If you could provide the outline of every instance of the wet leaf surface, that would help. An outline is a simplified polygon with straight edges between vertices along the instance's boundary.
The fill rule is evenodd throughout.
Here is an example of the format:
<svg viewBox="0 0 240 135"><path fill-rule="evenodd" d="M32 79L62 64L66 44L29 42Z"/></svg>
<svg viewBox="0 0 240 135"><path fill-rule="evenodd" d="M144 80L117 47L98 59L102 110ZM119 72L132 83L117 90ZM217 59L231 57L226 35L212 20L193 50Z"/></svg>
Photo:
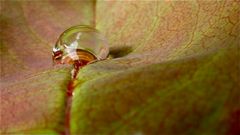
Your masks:
<svg viewBox="0 0 240 135"><path fill-rule="evenodd" d="M240 78L239 63L239 2L231 1L197 1L175 2L168 1L156 2L104 2L98 1L96 7L96 20L94 18L94 2L75 1L71 2L54 2L50 1L38 2L11 2L3 1L1 9L1 105L1 117L0 121L1 133L56 134L63 131L65 91L67 83L70 78L70 67L52 68L51 55L52 47L60 33L72 25L81 24L92 24L96 21L96 27L108 38L111 49L111 59L94 63L83 68L78 75L78 84L75 90L71 115L71 134L233 134L239 132L237 125L237 118L240 111L239 93L240 86L238 82Z"/></svg>

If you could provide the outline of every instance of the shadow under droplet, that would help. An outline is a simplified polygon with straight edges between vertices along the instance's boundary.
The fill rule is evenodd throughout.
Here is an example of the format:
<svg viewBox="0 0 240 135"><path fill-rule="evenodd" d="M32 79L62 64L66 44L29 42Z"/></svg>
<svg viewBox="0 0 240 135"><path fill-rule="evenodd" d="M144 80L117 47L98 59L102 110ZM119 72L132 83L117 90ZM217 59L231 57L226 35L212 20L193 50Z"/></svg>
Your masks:
<svg viewBox="0 0 240 135"><path fill-rule="evenodd" d="M126 46L122 47L111 47L110 49L109 56L112 58L116 58L123 57L127 55L133 51L132 47Z"/></svg>

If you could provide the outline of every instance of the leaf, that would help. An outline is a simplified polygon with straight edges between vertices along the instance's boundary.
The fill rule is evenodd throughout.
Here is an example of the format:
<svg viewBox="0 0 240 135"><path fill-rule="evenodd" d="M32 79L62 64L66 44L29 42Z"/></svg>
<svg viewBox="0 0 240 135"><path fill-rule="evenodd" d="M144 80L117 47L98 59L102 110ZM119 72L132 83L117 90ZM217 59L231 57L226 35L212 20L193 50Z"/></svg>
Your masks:
<svg viewBox="0 0 240 135"><path fill-rule="evenodd" d="M72 2L62 1L61 2L55 1L1 1L1 19L0 23L1 29L1 84L0 96L1 102L0 108L1 112L0 127L0 134L13 134L17 133L28 134L55 134L64 130L65 96L66 86L70 78L70 67L58 68L54 68L52 65L51 53L52 47L55 43L59 35L66 29L73 25L82 24L94 25L93 12L94 2L70 1Z"/></svg>
<svg viewBox="0 0 240 135"><path fill-rule="evenodd" d="M123 50L123 52L118 52L116 56L122 55L122 57L103 61L84 67L78 74L78 84L75 90L71 115L71 130L72 134L237 134L239 130L237 119L240 111L239 91L240 87L239 82L239 30L239 2L229 1L197 1L175 2L171 1L151 2L135 2L103 2L101 1L97 3L97 16L96 25L106 36L109 40L111 48L115 52Z"/></svg>
<svg viewBox="0 0 240 135"><path fill-rule="evenodd" d="M235 134L240 130L237 126L239 111L239 53L239 2L233 1L197 1L175 2L170 1L150 2L110 2L98 1L96 13L94 13L94 2L76 1L68 2L46 1L36 2L30 1L16 2L1 1L1 82L1 105L0 134L57 134L63 132L65 92L66 86L70 78L70 67L53 68L51 64L51 49L60 33L72 25L83 24L89 24L93 25L96 20L96 26L110 41L112 59L99 62L84 67L78 75L78 85L75 89L71 118L71 134Z"/></svg>

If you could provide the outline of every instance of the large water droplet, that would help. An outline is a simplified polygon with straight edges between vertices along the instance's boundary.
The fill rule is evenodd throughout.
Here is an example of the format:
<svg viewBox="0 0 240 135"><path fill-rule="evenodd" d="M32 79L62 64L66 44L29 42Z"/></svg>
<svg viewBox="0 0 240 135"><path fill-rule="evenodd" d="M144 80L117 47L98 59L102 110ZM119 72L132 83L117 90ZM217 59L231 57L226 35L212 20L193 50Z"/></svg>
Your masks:
<svg viewBox="0 0 240 135"><path fill-rule="evenodd" d="M61 64L73 64L77 61L82 61L82 63L88 63L92 61L101 60L106 59L108 55L109 51L108 43L107 42L105 38L99 32L99 31L91 27L83 25L77 25L79 26L74 26L68 29L61 34L56 44L53 49L53 59L54 63Z"/></svg>

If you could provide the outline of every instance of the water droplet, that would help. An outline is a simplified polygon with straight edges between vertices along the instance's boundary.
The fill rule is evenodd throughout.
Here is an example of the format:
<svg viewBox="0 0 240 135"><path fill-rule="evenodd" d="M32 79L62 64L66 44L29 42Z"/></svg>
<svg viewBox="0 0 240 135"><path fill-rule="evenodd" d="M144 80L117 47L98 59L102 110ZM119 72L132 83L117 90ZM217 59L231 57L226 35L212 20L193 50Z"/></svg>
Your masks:
<svg viewBox="0 0 240 135"><path fill-rule="evenodd" d="M77 25L79 26L74 26L68 29L61 34L56 44L53 49L53 60L55 64L75 64L75 66L77 61L77 65L82 66L90 62L92 62L98 60L102 60L107 58L109 51L108 43L107 42L105 38L99 32L99 31L91 27L84 25Z"/></svg>

